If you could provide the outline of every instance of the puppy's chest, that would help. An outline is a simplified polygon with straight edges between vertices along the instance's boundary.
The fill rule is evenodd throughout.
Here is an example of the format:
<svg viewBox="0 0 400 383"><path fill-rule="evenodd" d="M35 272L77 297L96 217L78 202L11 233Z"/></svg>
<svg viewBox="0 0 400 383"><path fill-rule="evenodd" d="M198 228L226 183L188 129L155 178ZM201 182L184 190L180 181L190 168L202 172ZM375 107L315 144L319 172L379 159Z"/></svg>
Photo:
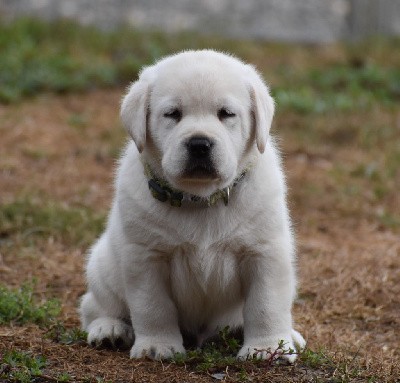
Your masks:
<svg viewBox="0 0 400 383"><path fill-rule="evenodd" d="M225 292L235 290L240 287L239 270L239 261L233 250L229 246L223 245L209 247L205 249L196 248L192 246L182 246L176 249L171 258L171 286L174 291L185 291L184 295L199 296L214 296L216 293L224 295Z"/></svg>

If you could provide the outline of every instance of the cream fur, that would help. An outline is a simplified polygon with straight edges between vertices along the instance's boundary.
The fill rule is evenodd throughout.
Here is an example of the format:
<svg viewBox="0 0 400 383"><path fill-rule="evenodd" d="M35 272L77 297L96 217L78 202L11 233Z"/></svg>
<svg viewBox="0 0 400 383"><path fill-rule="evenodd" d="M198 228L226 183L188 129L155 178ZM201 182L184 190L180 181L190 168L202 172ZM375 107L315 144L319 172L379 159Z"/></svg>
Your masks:
<svg viewBox="0 0 400 383"><path fill-rule="evenodd" d="M121 159L115 186L116 191L106 230L90 251L87 266L88 291L82 299L80 310L83 330L88 331L88 342L98 346L106 339L115 346L132 346L130 354L133 359L146 355L156 359L169 358L176 352L184 352L182 331L195 335L200 342L225 326L244 327L244 344L238 355L240 359L254 355L259 358L268 358L268 353L255 350L276 349L280 340L284 340L289 348L304 347L305 341L292 327L291 306L295 294L294 241L285 199L286 191L279 155L269 134L274 108L274 104L267 87L254 69L235 58L221 53L207 50L183 52L166 58L142 71L137 82L133 83L122 102L121 117L133 140L127 147ZM177 189L204 197L231 184L244 169L249 169L245 177L231 192L231 198L228 207L221 202L212 207L190 206L178 208L154 199L149 192L141 161L146 161L157 175ZM189 179L182 174L189 158L184 146L188 139L197 135L206 136L213 140L212 158L219 176L212 179ZM178 121L163 116L173 107L182 111L182 118ZM219 120L217 113L223 106L236 116ZM292 363L296 355L285 356Z"/></svg>

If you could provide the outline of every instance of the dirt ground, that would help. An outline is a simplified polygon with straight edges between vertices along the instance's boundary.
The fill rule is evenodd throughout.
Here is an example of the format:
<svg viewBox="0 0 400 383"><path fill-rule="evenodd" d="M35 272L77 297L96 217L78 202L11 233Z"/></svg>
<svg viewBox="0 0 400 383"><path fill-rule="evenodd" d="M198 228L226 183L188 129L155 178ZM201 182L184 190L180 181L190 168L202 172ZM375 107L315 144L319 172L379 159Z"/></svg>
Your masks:
<svg viewBox="0 0 400 383"><path fill-rule="evenodd" d="M316 381L367 381L370 376L381 382L399 382L400 337L400 252L399 227L384 224L378 217L382 205L395 215L399 213L399 196L393 191L382 203L371 198L369 181L354 179L358 192L351 195L352 179L336 174L336 168L353 168L374 155L358 147L357 143L342 145L339 139L334 143L318 141L315 146L303 144L297 132L311 120L291 113L278 113L274 131L281 137L289 188L289 199L298 242L298 261L299 293L294 308L295 327L302 332L312 350L325 350L338 364L345 363L348 369L359 369L358 377L350 378L343 372L308 371L300 362L293 367L275 366L272 371L251 371L246 379L253 382ZM116 155L127 139L117 116L122 89L114 89L67 96L44 95L17 105L0 106L0 203L4 205L26 198L39 206L51 201L66 207L83 206L105 215L110 204ZM50 363L46 371L50 382L58 372L67 372L74 381L96 381L96 377L115 382L209 382L217 380L206 373L199 373L188 367L149 361L130 361L128 353L89 349L85 344L63 345L44 337L46 330L33 325L19 326L0 326L0 351L8 349L29 350L45 356ZM0 266L1 284L17 286L33 277L37 279L36 289L39 294L58 297L62 303L62 320L68 326L79 326L76 309L79 296L86 290L83 275L84 256L88 244L81 245L54 235L42 235L29 244L17 232L0 243ZM396 122L400 132L400 113L393 112L379 116ZM339 115L336 125L359 124L359 115L352 123ZM226 382L240 379L227 371ZM322 124L328 120L312 121Z"/></svg>

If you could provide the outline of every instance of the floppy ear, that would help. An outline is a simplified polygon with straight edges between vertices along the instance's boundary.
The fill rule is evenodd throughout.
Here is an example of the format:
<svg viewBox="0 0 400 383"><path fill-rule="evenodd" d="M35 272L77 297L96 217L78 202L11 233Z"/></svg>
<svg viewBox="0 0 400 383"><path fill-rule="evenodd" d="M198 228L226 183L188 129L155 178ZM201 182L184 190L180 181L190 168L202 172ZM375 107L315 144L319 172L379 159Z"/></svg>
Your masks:
<svg viewBox="0 0 400 383"><path fill-rule="evenodd" d="M120 114L123 124L135 143L139 152L142 152L144 148L146 140L146 132L148 112L149 92L150 87L148 82L144 81L139 78L139 80L133 83L130 87L126 95L122 101Z"/></svg>
<svg viewBox="0 0 400 383"><path fill-rule="evenodd" d="M273 98L270 96L268 88L254 68L250 66L250 93L252 104L252 111L254 120L256 141L258 149L260 153L264 152L275 109Z"/></svg>

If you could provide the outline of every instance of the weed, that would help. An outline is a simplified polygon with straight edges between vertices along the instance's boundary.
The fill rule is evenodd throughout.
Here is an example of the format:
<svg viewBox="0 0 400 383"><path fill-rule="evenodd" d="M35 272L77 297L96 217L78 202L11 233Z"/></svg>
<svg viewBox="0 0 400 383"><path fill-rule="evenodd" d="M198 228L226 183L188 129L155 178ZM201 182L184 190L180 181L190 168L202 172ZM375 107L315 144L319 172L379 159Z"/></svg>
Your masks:
<svg viewBox="0 0 400 383"><path fill-rule="evenodd" d="M73 379L72 378L68 373L63 373L59 375L58 375L56 379L59 382L69 382Z"/></svg>
<svg viewBox="0 0 400 383"><path fill-rule="evenodd" d="M219 332L219 335L221 339L222 343L222 352L232 353L235 354L239 351L240 347L241 347L240 342L236 336L230 332L229 326L227 326Z"/></svg>
<svg viewBox="0 0 400 383"><path fill-rule="evenodd" d="M333 361L327 354L327 353L322 350L314 351L310 349L307 348L299 355L301 363L308 367L315 369L317 369L323 367L329 366L333 367L335 365Z"/></svg>
<svg viewBox="0 0 400 383"><path fill-rule="evenodd" d="M42 356L34 356L30 353L13 350L5 353L1 358L0 373L0 378L8 382L28 383L34 381L35 377L39 377L41 376L46 365L46 359Z"/></svg>
<svg viewBox="0 0 400 383"><path fill-rule="evenodd" d="M86 343L87 333L79 328L66 328L63 323L59 322L53 325L48 329L47 333L47 337L58 343L71 345L69 344Z"/></svg>
<svg viewBox="0 0 400 383"><path fill-rule="evenodd" d="M186 355L182 354L176 354L172 362L178 365L189 365L194 366L197 371L208 372L212 371L214 372L236 364L236 354L240 346L238 341L229 330L229 326L219 331L219 336L207 342L202 349L188 350Z"/></svg>
<svg viewBox="0 0 400 383"><path fill-rule="evenodd" d="M53 299L38 303L34 296L32 283L27 283L18 289L10 289L0 285L0 324L6 324L11 322L19 324L30 322L41 325L46 325L53 321L60 312L60 305L58 301Z"/></svg>
<svg viewBox="0 0 400 383"><path fill-rule="evenodd" d="M188 350L187 355L179 354L175 355L172 363L179 365L189 365L196 371L210 374L216 379L223 379L225 373L228 369L233 372L237 373L239 381L245 381L248 377L248 372L252 371L257 368L269 370L280 355L293 354L295 350L286 349L283 341L281 341L275 350L267 350L270 354L270 358L266 360L257 359L257 355L244 361L239 361L236 356L241 346L241 341L238 336L239 334L235 334L230 331L229 327L226 327L219 332L219 336L206 343L202 349ZM260 352L266 350L258 350Z"/></svg>
<svg viewBox="0 0 400 383"><path fill-rule="evenodd" d="M45 381L68 382L72 381L74 379L67 373L60 373L57 377L53 377L46 375L44 370L48 364L46 358L40 355L36 356L29 352L14 350L7 351L1 356L0 363L0 380L5 382L28 383L39 381Z"/></svg>

